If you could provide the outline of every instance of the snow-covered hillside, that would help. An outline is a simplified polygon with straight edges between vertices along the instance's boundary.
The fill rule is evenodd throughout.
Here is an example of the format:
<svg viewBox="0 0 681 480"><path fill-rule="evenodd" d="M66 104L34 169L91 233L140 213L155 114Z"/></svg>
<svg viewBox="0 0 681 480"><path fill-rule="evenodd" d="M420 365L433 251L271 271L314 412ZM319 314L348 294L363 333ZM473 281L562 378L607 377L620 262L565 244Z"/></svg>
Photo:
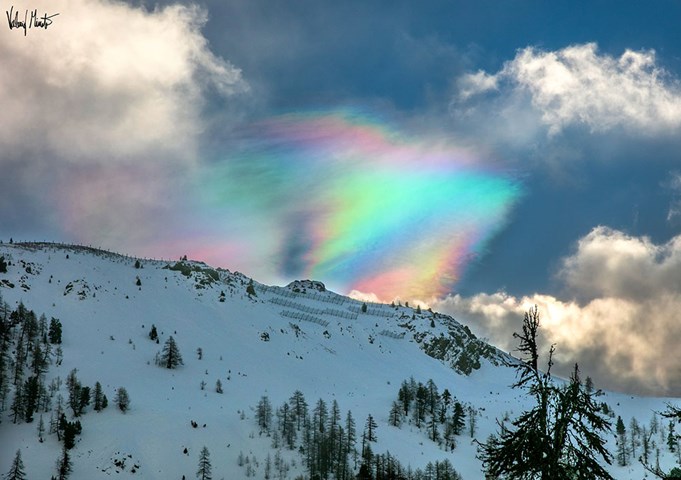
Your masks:
<svg viewBox="0 0 681 480"><path fill-rule="evenodd" d="M67 399L65 379L74 368L81 383L91 387L100 381L110 405L100 413L87 406L81 418L82 431L72 452L73 479L126 478L163 479L195 478L201 447L209 449L214 479L264 478L268 455L282 457L282 477L293 479L306 473L300 453L283 447L273 448L273 438L262 432L256 420L256 406L265 395L276 410L297 390L303 393L311 410L320 398L330 405L336 399L344 418L349 409L357 424L359 449L365 421L370 414L377 422L377 441L370 446L374 453L388 452L404 465L422 469L430 462L448 460L465 479L483 479L474 439L482 442L497 429L496 418L512 418L530 405L522 392L508 388L515 381L515 370L503 364L512 358L476 339L466 327L449 317L406 306L367 304L327 291L320 282L298 281L284 287L263 286L243 275L192 261L176 262L136 259L82 247L41 244L2 244L0 250L8 271L0 274L0 295L12 310L21 302L38 315L59 319L63 327L61 364L52 359L46 381L61 378L61 388L53 394L52 407L59 393ZM412 378L425 384L429 379L475 412L477 424L472 438L468 429L457 437L457 447L451 452L429 439L426 431L407 421L399 428L389 425L389 412L403 381ZM19 448L28 478L50 478L63 448L55 435L45 434L45 442L38 442L38 411L32 423L13 422L6 404L0 428L0 474L7 472ZM648 425L655 410L663 411L667 400L608 393L602 397L628 425L635 416L640 425ZM156 356L171 335L177 343L185 363L175 370L156 366ZM668 468L676 463L676 454L669 452L662 427L654 439L660 451L660 463ZM644 478L644 469L635 461L630 466L609 468L617 479ZM111 402L118 387L125 387L132 403L124 414ZM157 327L159 343L148 338L152 324ZM215 392L216 381L220 380L224 393ZM614 430L608 443L615 450ZM46 426L51 413L42 412Z"/></svg>

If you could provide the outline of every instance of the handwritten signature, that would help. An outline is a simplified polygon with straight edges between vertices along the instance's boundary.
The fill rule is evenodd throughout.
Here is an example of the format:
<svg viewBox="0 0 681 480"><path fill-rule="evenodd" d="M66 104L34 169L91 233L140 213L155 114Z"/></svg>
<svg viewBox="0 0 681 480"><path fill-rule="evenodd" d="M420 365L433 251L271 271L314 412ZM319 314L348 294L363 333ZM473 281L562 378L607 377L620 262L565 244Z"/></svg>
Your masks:
<svg viewBox="0 0 681 480"><path fill-rule="evenodd" d="M36 9L30 12L29 10L25 10L23 20L19 16L19 11L15 12L13 6L6 13L9 29L23 29L25 37L27 34L27 30L31 28L41 28L46 29L53 23L52 18L60 14L58 13L49 16L46 12L42 17L38 17L38 10Z"/></svg>

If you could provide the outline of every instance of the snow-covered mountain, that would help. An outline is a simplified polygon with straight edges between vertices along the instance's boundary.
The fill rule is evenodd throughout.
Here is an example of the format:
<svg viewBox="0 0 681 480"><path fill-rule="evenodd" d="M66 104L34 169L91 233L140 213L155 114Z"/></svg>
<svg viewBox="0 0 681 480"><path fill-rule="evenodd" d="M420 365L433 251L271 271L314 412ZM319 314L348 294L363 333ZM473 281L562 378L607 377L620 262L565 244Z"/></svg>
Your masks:
<svg viewBox="0 0 681 480"><path fill-rule="evenodd" d="M403 465L424 470L429 462L448 460L464 479L483 479L480 461L476 457L476 439L482 442L497 429L497 419L512 418L530 405L522 393L509 387L515 380L514 359L475 337L465 325L450 317L413 306L367 304L327 291L322 282L296 281L284 287L264 286L237 272L212 268L200 262L137 259L86 247L45 244L2 244L0 272L0 294L11 310L22 304L39 316L58 319L63 328L59 361L53 348L45 383L52 384L49 411L36 411L33 422L14 422L9 408L15 388L9 387L0 426L0 475L8 471L19 449L28 478L50 478L63 448L56 435L46 433L41 443L36 432L41 414L47 429L59 395L68 398L65 380L74 368L82 385L92 387L100 381L110 405L98 413L89 405L78 418L83 428L71 453L74 479L125 478L164 479L195 478L200 450L209 449L214 479L266 478L268 457L272 462L270 478L294 478L308 475L298 449L290 450L273 431L268 435L258 423L258 405L266 396L275 411L297 391L303 392L311 413L320 398L330 407L337 400L344 421L349 410L357 425L357 449L369 414L375 419L377 442L370 442L373 453L389 453ZM400 427L390 426L390 411L402 383L411 378L426 385L431 378L441 394L445 389L476 418L472 437L469 424L457 437L454 451L430 439L426 429L405 418ZM629 426L632 418L648 427L655 411L664 411L666 399L636 397L607 392L602 398ZM172 335L185 361L177 369L157 366L158 353ZM665 424L661 421L653 440L662 465L670 469L678 457L667 449ZM616 479L645 478L644 470L635 460L627 467L609 467ZM123 386L130 396L130 408L124 414L113 405L114 392ZM158 343L149 337L153 324L158 332ZM608 444L615 451L614 430ZM215 392L218 379L224 393Z"/></svg>

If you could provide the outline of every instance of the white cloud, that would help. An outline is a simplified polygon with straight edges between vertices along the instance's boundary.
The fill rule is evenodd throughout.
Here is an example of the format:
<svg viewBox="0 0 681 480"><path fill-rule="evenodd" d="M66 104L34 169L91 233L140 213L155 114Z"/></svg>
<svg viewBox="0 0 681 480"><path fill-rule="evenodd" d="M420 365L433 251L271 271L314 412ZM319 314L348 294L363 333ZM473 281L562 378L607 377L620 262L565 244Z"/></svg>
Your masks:
<svg viewBox="0 0 681 480"><path fill-rule="evenodd" d="M0 148L6 151L55 154L65 159L85 162L124 160L141 155L163 161L191 159L196 139L202 128L199 115L204 101L205 86L210 84L225 96L248 89L238 69L212 54L200 31L207 18L205 12L196 7L175 5L150 11L108 0L67 0L56 3L45 0L36 0L26 4L14 2L14 8L20 11L29 8L50 14L58 13L49 29L23 31L0 29L0 56L3 66L0 76Z"/></svg>
<svg viewBox="0 0 681 480"><path fill-rule="evenodd" d="M656 134L677 130L681 124L681 89L678 81L657 65L654 51L638 51L627 50L618 58L605 54L598 54L596 43L588 43L548 52L529 47L519 51L514 59L505 63L502 69L493 75L482 71L462 77L459 81L460 91L453 105L454 110L458 109L478 93L498 89L510 105L516 104L519 98L529 97L531 108L538 112L550 135L557 134L570 125L585 125L593 132L604 132L620 126L636 133Z"/></svg>
<svg viewBox="0 0 681 480"><path fill-rule="evenodd" d="M524 312L536 303L543 318L544 345L557 344L557 359L566 375L574 361L589 366L586 374L592 375L602 386L648 393L681 394L681 368L675 355L681 335L679 316L681 309L681 235L664 244L658 246L646 238L635 237L599 226L578 242L577 251L565 259L560 275L568 291L575 295L575 300L564 300L548 295L536 294L519 298L502 293L476 295L472 297L451 296L433 307L473 322L479 333L507 351L517 347L511 333L520 329Z"/></svg>
<svg viewBox="0 0 681 480"><path fill-rule="evenodd" d="M457 85L459 90L459 99L464 101L473 96L498 89L499 76L487 74L486 72L480 70L474 74L467 74L458 79Z"/></svg>
<svg viewBox="0 0 681 480"><path fill-rule="evenodd" d="M181 194L198 161L198 148L208 121L204 114L209 95L221 95L228 100L249 88L239 69L213 54L201 30L208 17L205 11L195 6L172 5L150 11L113 0L20 0L13 3L15 10L38 9L39 15L59 13L47 29L31 29L26 32L0 27L0 143L2 174L12 177L12 184L0 192L0 205L31 204L32 210L44 212L40 221L55 229L57 236L79 242L122 248L148 244L149 235L163 235L163 230L178 228L168 222L178 205L186 203Z"/></svg>
<svg viewBox="0 0 681 480"><path fill-rule="evenodd" d="M571 292L582 299L591 299L604 297L623 298L640 301L662 294L681 293L681 235L662 245L656 245L648 237L636 237L604 227L597 227L586 236L578 241L577 253L565 259L560 275Z"/></svg>

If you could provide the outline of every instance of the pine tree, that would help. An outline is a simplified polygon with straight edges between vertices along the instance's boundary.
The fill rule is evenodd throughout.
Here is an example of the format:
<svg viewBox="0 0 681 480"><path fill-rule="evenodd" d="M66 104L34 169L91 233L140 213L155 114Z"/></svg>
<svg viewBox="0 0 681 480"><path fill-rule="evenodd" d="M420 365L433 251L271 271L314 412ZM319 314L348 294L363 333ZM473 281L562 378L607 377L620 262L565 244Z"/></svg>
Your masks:
<svg viewBox="0 0 681 480"><path fill-rule="evenodd" d="M59 319L52 317L50 323L49 327L48 336L50 343L55 344L62 344L62 325Z"/></svg>
<svg viewBox="0 0 681 480"><path fill-rule="evenodd" d="M288 448L292 450L295 448L296 431L294 417L292 410L289 404L285 402L277 411L278 424L282 439Z"/></svg>
<svg viewBox="0 0 681 480"><path fill-rule="evenodd" d="M15 393L10 409L12 413L12 422L16 424L20 420L24 420L24 403L21 385L20 385L15 388Z"/></svg>
<svg viewBox="0 0 681 480"><path fill-rule="evenodd" d="M24 393L24 418L27 423L31 423L33 420L33 415L37 408L39 389L38 378L35 376L31 376L26 380L23 391Z"/></svg>
<svg viewBox="0 0 681 480"><path fill-rule="evenodd" d="M198 468L196 475L199 480L212 480L212 475L211 471L212 469L210 459L210 455L208 450L206 446L204 446L200 453Z"/></svg>
<svg viewBox="0 0 681 480"><path fill-rule="evenodd" d="M289 400L289 404L293 413L296 423L296 427L297 431L300 431L303 425L308 414L308 405L306 402L304 395L300 390L296 390L293 394Z"/></svg>
<svg viewBox="0 0 681 480"><path fill-rule="evenodd" d="M72 463L67 449L64 447L62 454L58 460L56 465L57 469L57 480L67 480L69 475L72 471Z"/></svg>
<svg viewBox="0 0 681 480"><path fill-rule="evenodd" d="M440 438L440 434L438 428L438 422L436 416L430 416L427 424L428 432L429 439L435 442L439 442Z"/></svg>
<svg viewBox="0 0 681 480"><path fill-rule="evenodd" d="M98 412L104 408L102 404L104 395L102 390L102 386L98 380L95 385L93 397L94 402L93 409Z"/></svg>
<svg viewBox="0 0 681 480"><path fill-rule="evenodd" d="M43 437L45 432L45 426L42 414L39 419L39 421L37 429L39 441L41 443L45 442Z"/></svg>
<svg viewBox="0 0 681 480"><path fill-rule="evenodd" d="M400 405L397 401L393 401L389 415L389 425L400 428L402 417L402 411Z"/></svg>
<svg viewBox="0 0 681 480"><path fill-rule="evenodd" d="M120 387L117 391L115 396L114 401L120 410L124 413L129 409L130 404L130 400L127 391L124 387Z"/></svg>
<svg viewBox="0 0 681 480"><path fill-rule="evenodd" d="M457 401L454 405L454 411L452 417L452 426L454 435L460 435L464 429L465 423L465 411L463 405Z"/></svg>
<svg viewBox="0 0 681 480"><path fill-rule="evenodd" d="M82 386L80 382L77 378L77 369L73 368L69 373L66 380L66 384L69 395L68 403L71 408L74 416L79 416L82 410L82 401L81 394Z"/></svg>
<svg viewBox="0 0 681 480"><path fill-rule="evenodd" d="M632 418L630 422L630 454L633 462L637 457L637 448L640 444L639 439L641 431L640 427L636 418Z"/></svg>
<svg viewBox="0 0 681 480"><path fill-rule="evenodd" d="M412 394L411 390L405 379L402 384L398 393L398 399L402 406L403 411L405 416L409 414L409 410L410 404L412 400Z"/></svg>
<svg viewBox="0 0 681 480"><path fill-rule="evenodd" d="M266 396L262 396L257 406L256 413L256 418L258 425L261 430L261 433L264 432L269 435L272 421L272 407L269 398Z"/></svg>
<svg viewBox="0 0 681 480"><path fill-rule="evenodd" d="M179 366L184 364L177 344L172 336L170 336L165 343L159 358L161 366L163 366L168 369L173 369Z"/></svg>
<svg viewBox="0 0 681 480"><path fill-rule="evenodd" d="M628 460L626 440L626 429L622 418L618 415L616 424L617 442L617 461L620 466L625 466L628 464Z"/></svg>
<svg viewBox="0 0 681 480"><path fill-rule="evenodd" d="M477 429L477 412L473 406L468 406L468 432L470 437L474 439Z"/></svg>
<svg viewBox="0 0 681 480"><path fill-rule="evenodd" d="M520 377L513 387L525 389L536 403L530 410L523 413L507 427L481 447L480 456L488 475L494 478L528 479L533 478L544 480L571 478L583 478L612 480L612 476L599 464L598 457L610 465L611 457L601 433L610 430L610 421L603 417L593 394L588 394L581 382L577 365L567 385L554 385L550 373L554 348L550 349L547 373L538 371L538 356L537 333L539 326L539 315L536 307L526 314L523 323L523 334L514 334L520 341L519 350L526 355L526 361L517 365Z"/></svg>
<svg viewBox="0 0 681 480"><path fill-rule="evenodd" d="M641 441L643 451L642 453L641 460L644 465L647 465L649 461L650 449L650 437L652 436L652 432L648 433L646 426L644 425L641 433L642 443Z"/></svg>
<svg viewBox="0 0 681 480"><path fill-rule="evenodd" d="M377 437L375 432L377 428L377 425L372 415L369 414L366 421L365 426L366 441L371 442L377 442Z"/></svg>
<svg viewBox="0 0 681 480"><path fill-rule="evenodd" d="M677 445L677 441L676 436L674 430L674 422L670 421L668 431L667 440L666 438L668 448L670 452L674 453L676 450Z"/></svg>
<svg viewBox="0 0 681 480"><path fill-rule="evenodd" d="M21 451L17 450L13 461L9 471L4 478L8 480L22 480L26 479L23 462L21 456Z"/></svg>
<svg viewBox="0 0 681 480"><path fill-rule="evenodd" d="M68 450L72 449L75 445L76 441L76 435L79 435L82 431L82 427L79 420L72 422L67 421L65 414L62 413L59 420L58 433L61 432L61 436L63 440L65 449Z"/></svg>
<svg viewBox="0 0 681 480"><path fill-rule="evenodd" d="M440 397L437 386L432 379L429 379L426 385L427 393L427 402L428 414L432 417L436 417L439 405L440 405Z"/></svg>
<svg viewBox="0 0 681 480"><path fill-rule="evenodd" d="M356 427L354 419L350 410L349 409L346 415L345 430L345 439L346 447L348 454L353 456L353 460L356 466L357 461L356 438Z"/></svg>

